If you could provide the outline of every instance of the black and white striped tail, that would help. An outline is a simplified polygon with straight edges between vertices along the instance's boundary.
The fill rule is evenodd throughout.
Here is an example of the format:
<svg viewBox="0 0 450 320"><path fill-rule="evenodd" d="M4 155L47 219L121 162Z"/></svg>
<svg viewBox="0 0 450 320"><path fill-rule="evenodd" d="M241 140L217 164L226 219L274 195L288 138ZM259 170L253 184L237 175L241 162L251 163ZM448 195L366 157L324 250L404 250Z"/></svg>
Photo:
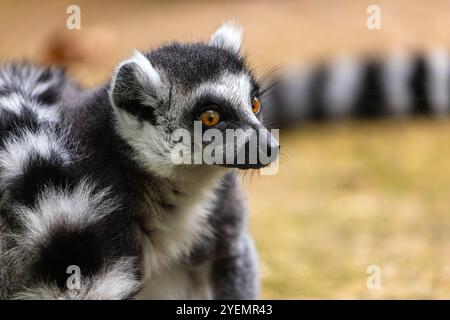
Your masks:
<svg viewBox="0 0 450 320"><path fill-rule="evenodd" d="M262 102L265 106L264 115L265 119L271 127L282 127L291 126L306 121L363 117L368 118L384 116L401 117L416 114L423 114L435 116L447 115L450 111L450 55L445 50L436 50L417 54L393 54L382 58L370 58L362 59L346 57L329 64L322 64L312 68L307 68L290 72L282 77L277 82L265 95Z"/></svg>
<svg viewBox="0 0 450 320"><path fill-rule="evenodd" d="M70 299L117 299L130 297L139 287L136 252L122 248L112 240L123 241L108 231L117 215L122 215L120 204L107 187L101 187L90 179L79 174L75 164L77 154L73 148L69 129L61 125L61 117L58 107L59 94L66 83L63 72L56 69L37 68L29 65L9 65L0 70L0 298L37 299L65 298ZM71 276L77 277L77 270L80 274L79 281Z"/></svg>

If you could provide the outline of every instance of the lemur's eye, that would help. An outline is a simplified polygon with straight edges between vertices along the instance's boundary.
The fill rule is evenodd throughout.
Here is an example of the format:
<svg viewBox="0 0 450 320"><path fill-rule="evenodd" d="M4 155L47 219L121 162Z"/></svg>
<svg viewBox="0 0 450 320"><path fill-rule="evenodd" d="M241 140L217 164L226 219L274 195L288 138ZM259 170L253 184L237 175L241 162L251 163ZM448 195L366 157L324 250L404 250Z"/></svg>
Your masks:
<svg viewBox="0 0 450 320"><path fill-rule="evenodd" d="M254 114L258 114L260 112L261 106L259 99L255 97L255 98L252 99L252 110Z"/></svg>
<svg viewBox="0 0 450 320"><path fill-rule="evenodd" d="M209 110L204 112L203 112L200 117L201 121L202 121L203 125L210 127L214 126L218 124L220 120L220 115L217 111Z"/></svg>

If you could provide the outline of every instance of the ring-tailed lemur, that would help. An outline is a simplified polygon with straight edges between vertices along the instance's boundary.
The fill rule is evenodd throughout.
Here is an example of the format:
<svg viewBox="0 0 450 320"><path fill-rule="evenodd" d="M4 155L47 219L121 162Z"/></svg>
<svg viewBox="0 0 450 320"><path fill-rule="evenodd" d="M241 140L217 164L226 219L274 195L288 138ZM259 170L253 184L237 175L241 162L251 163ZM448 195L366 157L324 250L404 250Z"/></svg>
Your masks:
<svg viewBox="0 0 450 320"><path fill-rule="evenodd" d="M383 116L401 117L414 114L426 114L438 116L450 113L450 57L446 51L438 49L414 54L409 54L405 52L396 52L385 57L360 58L346 56L327 64L321 64L291 71L282 76L275 79L262 101L266 106L265 120L267 124L276 128L290 126L307 121L337 119L352 117L368 118Z"/></svg>
<svg viewBox="0 0 450 320"><path fill-rule="evenodd" d="M26 65L10 65L0 72L0 192L1 197L0 278L0 297L10 298L118 299L135 297L146 298L198 298L249 299L258 297L259 284L256 252L251 238L246 229L247 206L233 167L244 169L265 166L260 160L233 165L175 164L170 155L174 143L170 134L181 127L192 133L194 120L203 120L204 129L212 127L221 131L228 129L263 129L259 111L259 86L240 53L241 30L229 23L221 27L207 43L173 43L144 54L137 52L129 59L119 64L109 83L97 89L83 91L74 86L59 70L37 68ZM266 130L265 138L271 148L271 160L278 156L278 145Z"/></svg>

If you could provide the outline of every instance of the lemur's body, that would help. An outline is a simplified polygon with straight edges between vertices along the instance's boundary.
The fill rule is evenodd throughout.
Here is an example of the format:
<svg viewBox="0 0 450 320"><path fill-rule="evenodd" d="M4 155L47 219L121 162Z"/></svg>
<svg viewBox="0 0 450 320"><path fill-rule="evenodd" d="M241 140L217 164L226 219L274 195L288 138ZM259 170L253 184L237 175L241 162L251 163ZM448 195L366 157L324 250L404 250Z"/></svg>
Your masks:
<svg viewBox="0 0 450 320"><path fill-rule="evenodd" d="M257 261L251 238L246 231L247 209L234 172L220 165L175 165L170 158L170 133L180 127L192 131L192 121L198 118L199 106L217 109L225 115L217 127L222 131L229 127L262 128L258 118L252 111L252 98L258 94L257 86L239 53L240 31L227 24L213 36L209 44L173 44L144 55L138 53L118 66L111 84L91 91L81 91L61 76L55 85L47 81L56 70L43 77L44 71L27 66L17 67L27 71L19 78L0 82L0 91L5 97L0 104L0 173L2 204L1 210L0 298L127 298L136 296L144 298L257 298L258 291ZM80 289L67 289L67 268L71 265L80 266L82 278ZM38 96L32 92L32 87L41 87L47 100L37 107ZM13 95L22 96L20 106L12 102ZM10 69L5 69L0 75L0 79L10 77ZM37 73L37 79L30 77L29 73Z"/></svg>
<svg viewBox="0 0 450 320"><path fill-rule="evenodd" d="M450 113L450 55L441 49L416 54L396 53L389 55L370 58L344 57L330 63L315 65L290 71L287 76L283 76L267 93L263 103L273 106L266 109L265 119L274 127L285 127L316 120L329 120L347 118L370 118L386 116L395 117L402 117L418 114L441 116Z"/></svg>
<svg viewBox="0 0 450 320"><path fill-rule="evenodd" d="M76 114L67 117L84 124L79 127L78 141L89 150L96 150L88 159L82 161L94 172L100 175L95 179L107 179L106 184L116 186L117 190L113 194L125 194L128 198L124 203L135 215L138 224L133 226L142 248L143 278L150 279L139 296L145 298L254 298L258 289L256 262L251 240L246 236L246 206L235 175L232 171L224 176L222 170L203 168L194 169L182 179L169 179L141 169L132 157L132 151L115 132L112 111L107 99L107 92L104 88L92 93L91 102L71 110ZM245 272L239 276L239 281L246 283L240 288L234 288L234 282L224 280L228 272L232 272L231 278L244 271L232 266L237 261L248 264ZM213 272L218 272L219 268L224 268L220 277L211 277L225 283L213 283L207 281Z"/></svg>

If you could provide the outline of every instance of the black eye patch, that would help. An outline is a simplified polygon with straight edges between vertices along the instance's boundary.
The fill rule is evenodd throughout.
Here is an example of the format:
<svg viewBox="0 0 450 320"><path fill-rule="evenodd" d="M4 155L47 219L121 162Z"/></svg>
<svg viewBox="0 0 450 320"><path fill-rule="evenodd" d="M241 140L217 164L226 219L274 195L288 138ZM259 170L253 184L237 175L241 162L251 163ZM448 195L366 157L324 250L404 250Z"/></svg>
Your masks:
<svg viewBox="0 0 450 320"><path fill-rule="evenodd" d="M192 117L194 121L199 119L200 115L204 112L210 110L217 111L221 116L222 121L226 121L238 118L237 117L234 106L228 101L224 99L215 96L205 95L200 98L193 109L192 113Z"/></svg>

